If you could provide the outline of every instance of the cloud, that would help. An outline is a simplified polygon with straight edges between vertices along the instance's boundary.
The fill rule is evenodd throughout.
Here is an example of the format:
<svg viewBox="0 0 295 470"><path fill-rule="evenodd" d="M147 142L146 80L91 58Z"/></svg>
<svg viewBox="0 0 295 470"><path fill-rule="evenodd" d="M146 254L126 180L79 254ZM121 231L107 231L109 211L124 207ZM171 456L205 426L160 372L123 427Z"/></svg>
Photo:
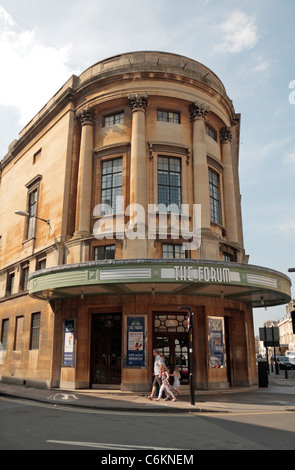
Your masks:
<svg viewBox="0 0 295 470"><path fill-rule="evenodd" d="M9 13L0 5L0 24L3 24L5 28L7 26L12 26L15 24L13 19Z"/></svg>
<svg viewBox="0 0 295 470"><path fill-rule="evenodd" d="M234 10L231 14L224 22L219 24L215 29L222 35L222 41L214 48L214 52L228 53L226 52L234 53L238 53L246 49L252 49L256 44L258 40L257 28L254 17L250 16L239 10Z"/></svg>
<svg viewBox="0 0 295 470"><path fill-rule="evenodd" d="M290 153L286 155L283 161L286 164L295 164L295 147Z"/></svg>
<svg viewBox="0 0 295 470"><path fill-rule="evenodd" d="M38 38L35 30L19 30L13 19L7 11L0 5L0 63L4 65L0 78L0 89L5 92L0 94L0 105L16 107L20 110L21 125L25 125L44 105L70 76L74 73L67 64L69 59L69 53L72 45L67 45L56 47L50 47L43 43Z"/></svg>

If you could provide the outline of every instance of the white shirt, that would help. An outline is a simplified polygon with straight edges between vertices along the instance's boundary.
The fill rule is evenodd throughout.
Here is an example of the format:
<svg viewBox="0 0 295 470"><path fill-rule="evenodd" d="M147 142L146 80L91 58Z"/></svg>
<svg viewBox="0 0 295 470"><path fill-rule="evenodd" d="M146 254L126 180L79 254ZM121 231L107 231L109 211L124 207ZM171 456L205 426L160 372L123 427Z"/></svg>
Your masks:
<svg viewBox="0 0 295 470"><path fill-rule="evenodd" d="M160 373L160 366L165 364L164 360L163 359L160 355L159 355L155 357L154 368L154 372L155 376L158 376Z"/></svg>

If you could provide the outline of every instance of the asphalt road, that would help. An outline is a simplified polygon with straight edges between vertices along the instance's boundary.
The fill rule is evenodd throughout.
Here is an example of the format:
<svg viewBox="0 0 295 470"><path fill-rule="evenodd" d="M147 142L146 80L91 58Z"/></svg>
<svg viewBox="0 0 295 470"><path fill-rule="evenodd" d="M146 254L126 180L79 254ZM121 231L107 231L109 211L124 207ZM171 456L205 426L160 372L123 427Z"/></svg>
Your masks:
<svg viewBox="0 0 295 470"><path fill-rule="evenodd" d="M43 404L17 399L0 398L0 450L95 450L112 452L123 450L125 455L134 450L165 452L185 450L189 456L191 450L295 450L295 420L294 412L240 413L198 413L169 415L161 414L97 411Z"/></svg>

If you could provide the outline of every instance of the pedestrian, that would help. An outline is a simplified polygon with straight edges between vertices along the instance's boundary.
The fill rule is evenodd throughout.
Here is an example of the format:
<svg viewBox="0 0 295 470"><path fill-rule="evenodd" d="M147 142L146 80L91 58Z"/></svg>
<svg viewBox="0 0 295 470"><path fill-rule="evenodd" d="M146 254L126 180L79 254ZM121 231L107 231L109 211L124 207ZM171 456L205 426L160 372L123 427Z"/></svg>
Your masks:
<svg viewBox="0 0 295 470"><path fill-rule="evenodd" d="M179 366L175 366L175 369L173 374L171 374L169 375L174 376L173 388L175 395L180 396L181 396L181 394L179 390L180 384L181 375L180 374Z"/></svg>
<svg viewBox="0 0 295 470"><path fill-rule="evenodd" d="M159 375L161 379L161 385L158 396L157 401L159 401L161 397L161 395L164 389L166 392L166 393L171 395L172 399L172 401L176 401L176 398L170 388L169 377L169 373L166 366L165 365L161 365L160 368L160 373ZM167 396L165 400L169 400L168 395Z"/></svg>
<svg viewBox="0 0 295 470"><path fill-rule="evenodd" d="M148 399L153 400L154 397L156 392L157 386L160 388L161 386L161 380L159 376L161 371L160 369L161 365L165 365L165 361L163 357L156 348L153 351L153 356L155 357L154 364L154 377L151 394L147 397Z"/></svg>

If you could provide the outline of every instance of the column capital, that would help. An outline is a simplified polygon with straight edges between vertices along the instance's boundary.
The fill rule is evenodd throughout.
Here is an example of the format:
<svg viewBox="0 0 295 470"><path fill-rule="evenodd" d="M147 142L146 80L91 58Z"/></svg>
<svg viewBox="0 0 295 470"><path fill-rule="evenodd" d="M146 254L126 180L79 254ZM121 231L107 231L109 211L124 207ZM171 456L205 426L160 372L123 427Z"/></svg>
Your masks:
<svg viewBox="0 0 295 470"><path fill-rule="evenodd" d="M210 110L210 108L204 104L201 104L197 102L195 102L191 104L190 109L190 113L191 121L193 121L197 119L205 119L205 118L207 114Z"/></svg>
<svg viewBox="0 0 295 470"><path fill-rule="evenodd" d="M129 95L128 98L129 102L132 112L135 111L141 110L146 111L148 102L148 98L147 95L142 95L137 94L133 95Z"/></svg>
<svg viewBox="0 0 295 470"><path fill-rule="evenodd" d="M94 125L95 123L95 115L94 110L87 106L88 107L84 108L77 113L77 117L80 121L82 126L87 124Z"/></svg>
<svg viewBox="0 0 295 470"><path fill-rule="evenodd" d="M220 133L220 141L221 143L225 143L229 142L230 143L232 139L232 134L231 129L230 127L226 127L222 129Z"/></svg>

